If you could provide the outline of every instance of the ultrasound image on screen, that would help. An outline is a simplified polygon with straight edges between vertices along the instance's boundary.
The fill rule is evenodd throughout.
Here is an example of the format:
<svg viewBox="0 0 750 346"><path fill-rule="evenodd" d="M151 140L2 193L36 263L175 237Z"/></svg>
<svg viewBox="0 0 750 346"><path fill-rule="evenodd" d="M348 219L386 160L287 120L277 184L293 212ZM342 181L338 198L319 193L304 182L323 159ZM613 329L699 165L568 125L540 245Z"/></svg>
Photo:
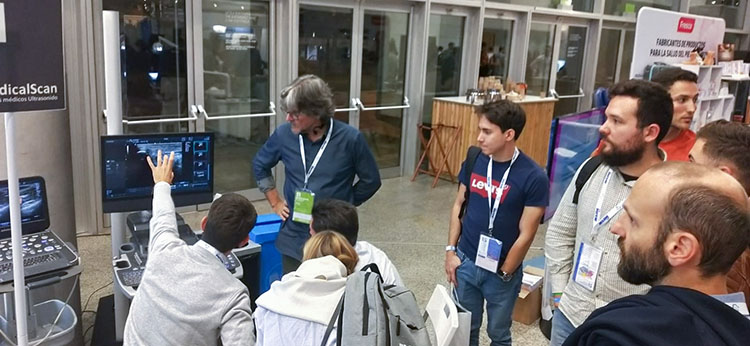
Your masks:
<svg viewBox="0 0 750 346"><path fill-rule="evenodd" d="M211 136L204 134L187 135L183 134L172 134L174 135L116 136L102 138L102 153L104 181L104 193L105 201L109 199L124 199L136 197L150 196L154 185L152 173L146 159L149 156L156 166L158 150L162 150L162 155L168 155L174 151L174 178L172 184L173 194L189 192L212 191L211 166Z"/></svg>
<svg viewBox="0 0 750 346"><path fill-rule="evenodd" d="M19 196L21 200L21 219L22 223L34 222L46 218L46 213L44 210L44 193L41 181L30 181L22 182L19 187ZM6 229L10 228L10 217L9 192L7 182L0 187L0 229Z"/></svg>

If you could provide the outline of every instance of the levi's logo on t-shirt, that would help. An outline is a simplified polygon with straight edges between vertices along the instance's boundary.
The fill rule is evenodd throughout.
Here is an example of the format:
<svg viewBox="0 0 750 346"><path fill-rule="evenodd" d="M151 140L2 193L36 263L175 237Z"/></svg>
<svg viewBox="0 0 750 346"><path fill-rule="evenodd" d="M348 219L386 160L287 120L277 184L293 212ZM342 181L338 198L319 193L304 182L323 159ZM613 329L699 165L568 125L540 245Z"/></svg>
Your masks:
<svg viewBox="0 0 750 346"><path fill-rule="evenodd" d="M497 198L497 194L499 190L500 182L497 180L492 179L492 186L490 187L487 186L487 177L472 172L471 178L470 191L478 194L484 198L487 198L489 189L493 195L493 199ZM500 203L504 203L510 189L510 186L508 182L506 182Z"/></svg>

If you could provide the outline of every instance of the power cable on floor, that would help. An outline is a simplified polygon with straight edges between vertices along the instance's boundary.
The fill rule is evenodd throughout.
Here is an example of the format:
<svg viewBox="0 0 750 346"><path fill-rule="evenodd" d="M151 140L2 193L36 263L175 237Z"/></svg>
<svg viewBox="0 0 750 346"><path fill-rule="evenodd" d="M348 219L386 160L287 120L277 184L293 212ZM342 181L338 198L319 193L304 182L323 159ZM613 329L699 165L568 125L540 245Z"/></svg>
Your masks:
<svg viewBox="0 0 750 346"><path fill-rule="evenodd" d="M85 311L87 310L88 304L93 296L95 294L101 290L113 284L113 281L110 281L110 282L98 288L91 293L88 297L85 304L82 306L82 310Z"/></svg>

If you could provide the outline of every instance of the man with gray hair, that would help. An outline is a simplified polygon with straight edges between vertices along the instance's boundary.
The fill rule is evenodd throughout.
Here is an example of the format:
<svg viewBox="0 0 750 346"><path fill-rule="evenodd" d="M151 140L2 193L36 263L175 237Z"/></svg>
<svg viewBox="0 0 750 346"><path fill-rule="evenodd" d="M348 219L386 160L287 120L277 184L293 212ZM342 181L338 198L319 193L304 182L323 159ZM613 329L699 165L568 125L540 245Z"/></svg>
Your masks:
<svg viewBox="0 0 750 346"><path fill-rule="evenodd" d="M358 206L372 197L382 184L376 162L362 134L356 129L333 118L335 108L331 90L323 80L313 75L305 75L298 78L281 91L280 109L286 113L286 123L276 129L253 159L253 170L259 189L263 192L274 211L284 220L276 242L276 247L282 255L282 263L284 274L296 270L301 261L303 245L309 237L309 228L314 200L328 198L343 200ZM285 166L285 180L283 198L277 191L271 170L280 160ZM355 184L355 176L359 179Z"/></svg>

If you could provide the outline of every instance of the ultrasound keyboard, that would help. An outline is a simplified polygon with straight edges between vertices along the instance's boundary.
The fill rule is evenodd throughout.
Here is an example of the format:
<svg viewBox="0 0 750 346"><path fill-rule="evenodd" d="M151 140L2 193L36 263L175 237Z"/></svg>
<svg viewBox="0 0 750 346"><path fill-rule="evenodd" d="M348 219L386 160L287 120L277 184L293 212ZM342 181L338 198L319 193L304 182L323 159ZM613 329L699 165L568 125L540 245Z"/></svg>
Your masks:
<svg viewBox="0 0 750 346"><path fill-rule="evenodd" d="M46 230L41 232L30 234L23 236L22 241L24 268L25 277L29 277L62 269L75 265L78 261L78 255L71 249L55 234L50 230ZM11 239L0 240L0 284L13 281L12 260L12 250Z"/></svg>
<svg viewBox="0 0 750 346"><path fill-rule="evenodd" d="M121 287L129 287L133 289L137 289L144 273L148 255L149 232L147 229L134 232L130 232L135 234L131 238L132 243L126 243L121 246L120 251L120 256L113 261L113 264L117 279ZM199 236L186 224L182 223L178 225L178 232L179 236L186 244L191 245L195 244L199 240ZM243 276L242 266L238 257L232 252L227 256L228 262L225 266L230 273L239 278Z"/></svg>

